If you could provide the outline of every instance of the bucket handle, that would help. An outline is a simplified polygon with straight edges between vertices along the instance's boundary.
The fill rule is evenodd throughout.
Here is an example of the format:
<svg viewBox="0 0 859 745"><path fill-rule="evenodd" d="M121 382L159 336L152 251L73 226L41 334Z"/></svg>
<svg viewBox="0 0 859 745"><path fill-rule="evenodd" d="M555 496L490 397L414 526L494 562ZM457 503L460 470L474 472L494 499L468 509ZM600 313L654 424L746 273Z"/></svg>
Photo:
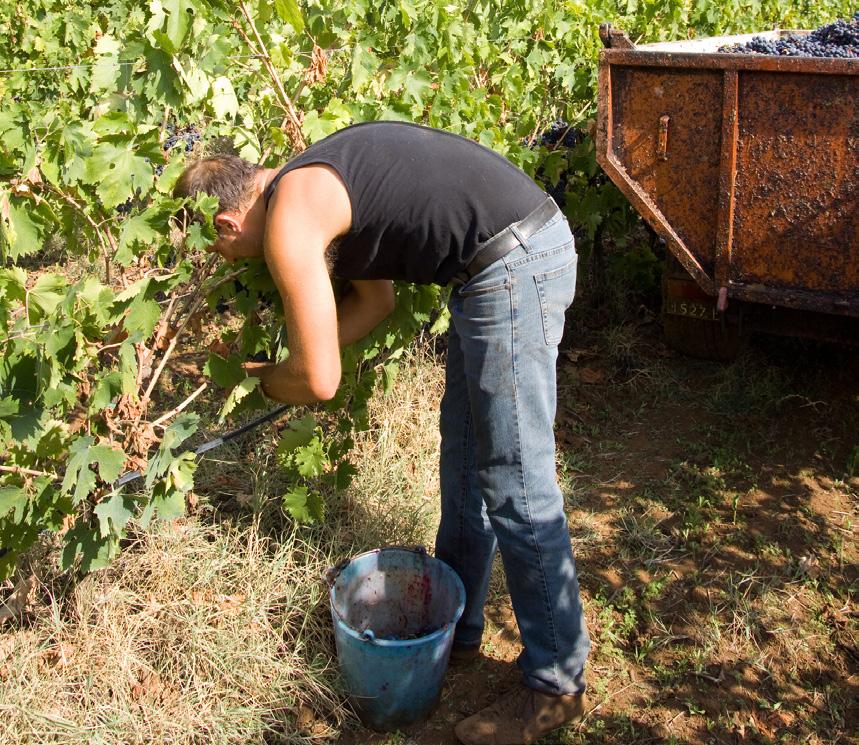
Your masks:
<svg viewBox="0 0 859 745"><path fill-rule="evenodd" d="M335 565L324 569L321 573L321 577L324 583L331 589L341 572L350 564L352 558L346 558ZM383 550L398 549L413 552L423 556L427 556L427 548L419 544L410 546L402 545L386 546Z"/></svg>
<svg viewBox="0 0 859 745"><path fill-rule="evenodd" d="M351 558L347 558L342 560L337 564L324 569L321 573L321 577L324 583L330 588L332 588L337 578L344 569L348 566L351 561Z"/></svg>
<svg viewBox="0 0 859 745"><path fill-rule="evenodd" d="M414 545L400 545L386 546L383 550L397 549L400 550L408 551L422 555L427 555L427 551L426 547L420 544Z"/></svg>

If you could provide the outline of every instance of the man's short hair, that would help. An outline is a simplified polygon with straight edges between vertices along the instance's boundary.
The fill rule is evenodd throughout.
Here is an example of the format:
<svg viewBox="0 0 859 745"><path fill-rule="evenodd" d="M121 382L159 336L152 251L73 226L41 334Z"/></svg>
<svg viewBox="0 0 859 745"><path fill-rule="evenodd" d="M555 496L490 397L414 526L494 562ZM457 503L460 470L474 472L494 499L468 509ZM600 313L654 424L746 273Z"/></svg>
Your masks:
<svg viewBox="0 0 859 745"><path fill-rule="evenodd" d="M183 172L174 187L173 197L193 197L202 192L219 199L218 213L235 211L245 207L252 196L254 181L260 167L237 156L231 155L216 155L191 163Z"/></svg>

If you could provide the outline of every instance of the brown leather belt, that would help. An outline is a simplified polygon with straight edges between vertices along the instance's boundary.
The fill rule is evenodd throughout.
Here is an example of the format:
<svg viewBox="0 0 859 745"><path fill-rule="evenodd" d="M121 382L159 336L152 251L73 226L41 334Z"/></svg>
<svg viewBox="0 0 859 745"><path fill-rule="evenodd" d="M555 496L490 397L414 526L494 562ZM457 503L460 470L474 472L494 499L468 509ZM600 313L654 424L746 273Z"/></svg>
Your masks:
<svg viewBox="0 0 859 745"><path fill-rule="evenodd" d="M467 266L452 278L451 283L455 286L462 286L481 271L501 258L520 245L520 239L527 239L543 226L560 211L556 203L550 196L545 201L524 218L501 231L480 245L477 255Z"/></svg>

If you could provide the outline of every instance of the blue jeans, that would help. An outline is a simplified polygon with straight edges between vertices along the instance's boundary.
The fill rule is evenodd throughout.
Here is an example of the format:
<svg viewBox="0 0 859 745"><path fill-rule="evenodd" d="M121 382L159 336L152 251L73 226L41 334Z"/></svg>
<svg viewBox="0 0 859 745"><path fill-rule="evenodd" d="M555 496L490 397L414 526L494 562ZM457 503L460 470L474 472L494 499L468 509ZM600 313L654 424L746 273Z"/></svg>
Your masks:
<svg viewBox="0 0 859 745"><path fill-rule="evenodd" d="M554 426L556 407L556 359L564 324L564 313L574 298L577 259L567 221L559 214L525 240L517 233L521 245L453 291L449 304L451 319L445 391L441 407L441 481L442 515L436 542L436 555L457 570L466 588L466 607L455 633L455 644L466 647L479 645L484 627L484 608L495 549L500 548L509 590L524 649L518 660L526 686L552 694L574 694L585 690L583 672L589 645L562 496L556 477Z"/></svg>

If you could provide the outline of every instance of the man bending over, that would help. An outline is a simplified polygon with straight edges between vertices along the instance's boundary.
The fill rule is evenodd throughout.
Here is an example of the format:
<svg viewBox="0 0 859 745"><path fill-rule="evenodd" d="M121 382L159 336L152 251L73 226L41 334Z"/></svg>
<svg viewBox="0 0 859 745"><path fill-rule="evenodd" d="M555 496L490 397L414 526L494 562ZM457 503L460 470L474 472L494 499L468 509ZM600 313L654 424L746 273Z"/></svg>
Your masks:
<svg viewBox="0 0 859 745"><path fill-rule="evenodd" d="M214 222L219 236L211 248L228 260L263 257L282 297L290 354L282 364L264 364L253 370L269 398L298 405L333 398L341 377L339 348L365 336L392 311L395 297L392 280L452 286L445 391L441 405L441 517L435 555L457 571L466 589L466 609L456 628L452 656L463 662L478 656L484 625L484 608L494 553L499 548L524 649L518 660L523 683L487 708L459 723L455 733L464 745L520 745L582 715L585 663L589 648L573 555L555 467L556 358L566 310L574 298L576 257L568 224L556 206L530 178L503 157L463 137L411 124L377 121L349 127L319 141L278 170L259 168L233 156L219 156L190 164L176 185L177 196L205 192L221 200ZM351 289L336 303L330 275L351 281Z"/></svg>

